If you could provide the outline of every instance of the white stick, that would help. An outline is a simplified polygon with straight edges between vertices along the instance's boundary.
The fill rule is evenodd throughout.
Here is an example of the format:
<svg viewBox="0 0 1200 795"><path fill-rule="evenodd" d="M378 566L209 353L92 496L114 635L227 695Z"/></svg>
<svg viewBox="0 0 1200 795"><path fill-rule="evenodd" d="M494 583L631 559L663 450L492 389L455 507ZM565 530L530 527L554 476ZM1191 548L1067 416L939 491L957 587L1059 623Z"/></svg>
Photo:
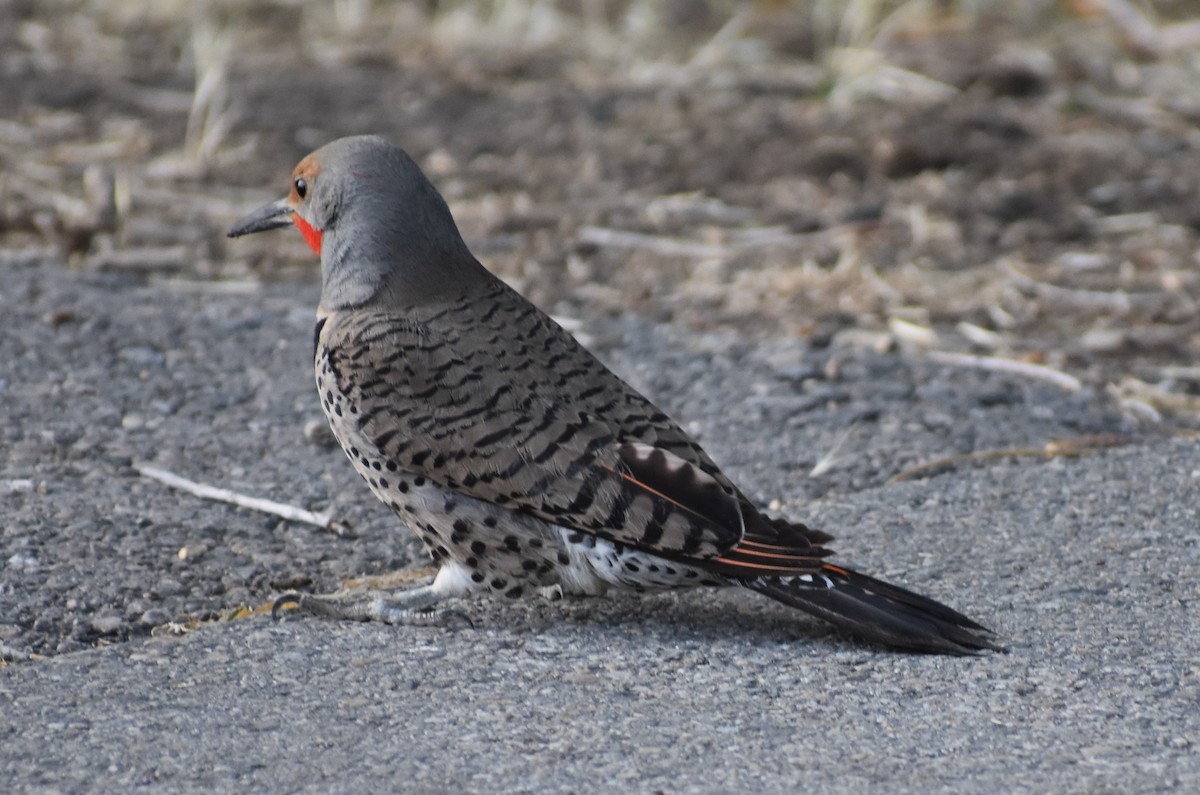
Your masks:
<svg viewBox="0 0 1200 795"><path fill-rule="evenodd" d="M813 245L822 238L839 234L844 227L834 227L810 233L790 233L777 228L765 228L741 231L736 238L727 243L703 243L692 240L593 226L584 226L577 231L577 241L603 247L644 249L665 256L679 256L705 259L730 257L746 251L777 246Z"/></svg>
<svg viewBox="0 0 1200 795"><path fill-rule="evenodd" d="M585 226L578 231L577 238L580 242L601 246L646 249L665 256L684 256L702 258L717 258L727 256L733 253L733 249L725 245L701 243L689 240L592 226Z"/></svg>
<svg viewBox="0 0 1200 795"><path fill-rule="evenodd" d="M1058 309L1097 312L1108 312L1124 316L1134 312L1157 313L1173 299L1171 294L1165 291L1141 293L1131 293L1119 290L1111 291L1098 291L1061 287L1036 280L1021 271L1010 262L1002 262L1002 267L1017 286L1031 291Z"/></svg>
<svg viewBox="0 0 1200 795"><path fill-rule="evenodd" d="M142 475L163 483L170 487L181 490L202 498L219 501L281 517L288 520L307 523L326 529L333 529L332 510L318 513L265 499L246 496L232 491L195 482L165 470L144 464L135 464L134 468Z"/></svg>
<svg viewBox="0 0 1200 795"><path fill-rule="evenodd" d="M1078 378L1046 366L999 357L979 356L949 352L932 351L926 354L929 359L940 364L969 367L1011 373L1050 382L1069 392L1079 391L1082 387L1082 383Z"/></svg>

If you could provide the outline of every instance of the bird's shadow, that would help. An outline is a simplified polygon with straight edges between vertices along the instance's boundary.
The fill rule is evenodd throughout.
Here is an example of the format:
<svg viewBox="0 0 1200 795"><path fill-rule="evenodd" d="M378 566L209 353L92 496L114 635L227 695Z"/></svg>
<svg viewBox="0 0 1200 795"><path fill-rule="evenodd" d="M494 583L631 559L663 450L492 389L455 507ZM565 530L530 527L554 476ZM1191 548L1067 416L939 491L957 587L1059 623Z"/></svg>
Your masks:
<svg viewBox="0 0 1200 795"><path fill-rule="evenodd" d="M568 597L557 601L525 600L519 602L491 599L481 603L482 609L467 608L477 628L506 628L511 631L536 634L568 628L579 633L628 636L636 635L665 644L698 641L708 643L736 641L749 646L777 646L781 643L826 644L838 651L855 648L878 650L875 646L867 645L825 623L782 605L754 600L750 594L714 592L622 594L602 598Z"/></svg>

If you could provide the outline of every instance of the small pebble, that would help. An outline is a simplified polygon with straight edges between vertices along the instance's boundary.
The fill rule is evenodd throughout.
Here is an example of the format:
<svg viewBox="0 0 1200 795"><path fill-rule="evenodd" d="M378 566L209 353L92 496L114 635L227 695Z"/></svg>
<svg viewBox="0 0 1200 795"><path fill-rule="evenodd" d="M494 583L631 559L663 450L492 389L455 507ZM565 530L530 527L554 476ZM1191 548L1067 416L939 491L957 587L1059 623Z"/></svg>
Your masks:
<svg viewBox="0 0 1200 795"><path fill-rule="evenodd" d="M159 608L151 608L140 615L137 620L137 624L143 627L150 627L159 626L168 623L171 619L170 614Z"/></svg>
<svg viewBox="0 0 1200 795"><path fill-rule="evenodd" d="M116 634L122 627L124 622L121 616L113 614L107 614L90 619L91 626L97 632L104 635Z"/></svg>

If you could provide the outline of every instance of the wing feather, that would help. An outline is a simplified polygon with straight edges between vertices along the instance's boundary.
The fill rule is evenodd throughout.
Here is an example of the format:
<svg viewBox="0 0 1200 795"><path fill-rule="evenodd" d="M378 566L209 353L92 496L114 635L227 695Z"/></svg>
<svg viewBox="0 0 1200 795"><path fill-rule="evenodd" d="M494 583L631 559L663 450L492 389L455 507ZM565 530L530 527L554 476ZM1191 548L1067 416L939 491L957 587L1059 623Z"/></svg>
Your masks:
<svg viewBox="0 0 1200 795"><path fill-rule="evenodd" d="M529 513L556 524L673 557L711 559L734 547L744 534L742 497L706 454L677 425L605 367L544 315L523 319L518 333L508 311L495 312L485 328L453 320L467 308L450 306L439 311L437 323L392 313L360 311L331 317L320 330L316 355L320 372L323 358L353 414L356 434L392 465L473 497Z"/></svg>

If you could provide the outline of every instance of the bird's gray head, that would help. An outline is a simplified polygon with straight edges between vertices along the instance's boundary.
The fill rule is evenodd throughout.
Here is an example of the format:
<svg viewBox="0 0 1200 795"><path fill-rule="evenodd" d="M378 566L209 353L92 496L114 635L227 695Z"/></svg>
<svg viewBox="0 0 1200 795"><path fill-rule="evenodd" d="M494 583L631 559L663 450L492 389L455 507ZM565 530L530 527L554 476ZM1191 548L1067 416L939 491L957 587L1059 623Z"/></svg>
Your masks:
<svg viewBox="0 0 1200 795"><path fill-rule="evenodd" d="M322 312L372 305L395 307L415 306L462 288L487 275L466 247L445 202L414 161L402 150L377 135L340 138L309 154L294 168L289 196L251 213L228 232L231 237L294 224L322 261Z"/></svg>

